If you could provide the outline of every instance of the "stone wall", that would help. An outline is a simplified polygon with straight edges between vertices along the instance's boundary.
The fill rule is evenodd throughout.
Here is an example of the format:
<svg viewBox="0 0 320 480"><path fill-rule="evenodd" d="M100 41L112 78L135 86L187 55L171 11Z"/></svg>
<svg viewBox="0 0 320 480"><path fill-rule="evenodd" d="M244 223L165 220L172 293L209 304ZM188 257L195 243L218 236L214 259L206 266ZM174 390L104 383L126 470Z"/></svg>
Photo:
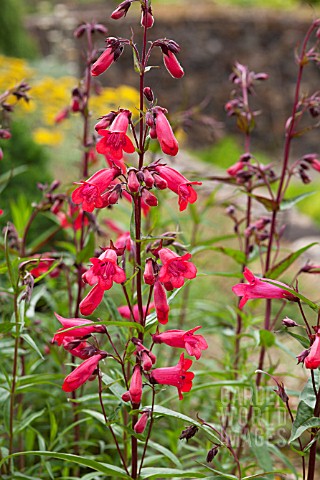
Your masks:
<svg viewBox="0 0 320 480"><path fill-rule="evenodd" d="M175 39L181 46L180 60L185 69L186 75L181 81L170 77L163 66L160 49L156 49L152 55L150 64L161 65L160 69L150 71L147 75L147 83L154 89L159 104L167 107L171 112L198 104L205 99L210 100L206 108L206 113L227 124L227 131L231 133L236 132L233 119L226 119L224 104L228 99L232 87L228 78L235 60L246 65L256 72L264 71L270 75L270 79L257 87L254 102L263 113L257 120L258 125L253 146L269 151L273 158L280 153L283 140L283 128L286 119L290 114L297 70L294 55L294 50L302 39L314 16L314 11L300 9L285 12L254 9L219 8L213 5L196 6L194 1L190 7L171 7L167 5L155 6L155 23L150 35L152 39L165 37ZM98 7L80 10L75 7L65 11L63 6L57 10L56 16L49 18L44 29L38 22L43 20L42 16L29 18L29 29L41 39L40 43L45 54L50 54L54 44L60 55L62 61L76 61L81 66L81 54L76 48L72 35L72 30L79 22L96 20L107 25L110 36L131 37L130 26L134 28L134 40L139 43L142 31L137 18L137 7L134 3L126 18L118 21L111 21L108 16L115 4L110 1L110 7ZM124 83L137 86L137 76L132 69L132 55L128 47L117 63L110 68L107 75L100 77L102 82L112 86ZM304 94L320 88L319 70L312 65L307 68L308 76L303 88ZM295 155L319 148L318 134L314 132L295 146ZM197 133L196 137L191 135L190 143L201 145L208 141L206 135ZM56 31L56 43L52 40ZM103 38L99 44L103 47Z"/></svg>

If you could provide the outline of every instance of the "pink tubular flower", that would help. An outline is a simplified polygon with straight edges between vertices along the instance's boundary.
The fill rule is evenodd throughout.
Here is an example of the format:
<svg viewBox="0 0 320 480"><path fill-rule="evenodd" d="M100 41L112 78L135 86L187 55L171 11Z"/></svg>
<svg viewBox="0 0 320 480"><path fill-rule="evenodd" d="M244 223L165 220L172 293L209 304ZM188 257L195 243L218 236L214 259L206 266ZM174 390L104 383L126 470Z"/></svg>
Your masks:
<svg viewBox="0 0 320 480"><path fill-rule="evenodd" d="M124 0L124 1L120 3L116 9L112 12L111 17L113 19L117 20L125 16L126 16L127 13L130 7L133 0Z"/></svg>
<svg viewBox="0 0 320 480"><path fill-rule="evenodd" d="M139 434L142 434L144 431L146 427L148 420L149 416L149 412L143 412L141 416L134 426L134 431Z"/></svg>
<svg viewBox="0 0 320 480"><path fill-rule="evenodd" d="M141 21L141 25L146 28L152 28L152 27L154 23L154 18L152 14L152 11L151 6L148 6L148 9L146 9L145 5L142 4L142 10Z"/></svg>
<svg viewBox="0 0 320 480"><path fill-rule="evenodd" d="M165 289L160 281L156 281L154 285L154 302L157 318L160 324L166 324L168 321L169 310L170 310L167 300L166 293Z"/></svg>
<svg viewBox="0 0 320 480"><path fill-rule="evenodd" d="M132 153L136 150L130 138L126 134L129 124L129 120L132 113L128 110L121 110L118 114L108 130L99 130L98 134L104 137L96 144L96 149L98 153L103 154L108 158L120 161L123 156L123 151L127 153Z"/></svg>
<svg viewBox="0 0 320 480"><path fill-rule="evenodd" d="M141 370L140 366L136 365L134 368L134 371L131 380L129 390L130 395L132 403L137 404L139 404L141 400L142 396L142 379Z"/></svg>
<svg viewBox="0 0 320 480"><path fill-rule="evenodd" d="M245 279L250 283L246 284L242 283L236 285L232 287L232 291L238 296L242 297L239 306L240 310L244 306L249 299L256 299L260 298L267 299L287 299L292 301L296 301L297 297L292 294L281 288L282 286L287 288L287 285L277 281L269 280L277 285L266 283L269 279L260 279L253 274L247 267L244 270L244 275Z"/></svg>
<svg viewBox="0 0 320 480"><path fill-rule="evenodd" d="M192 360L184 358L183 352L180 357L180 361L176 366L170 367L158 368L153 370L150 374L150 381L155 384L159 384L170 385L177 387L180 401L183 397L182 392L189 392L192 387L192 381L194 377L194 373L186 371L192 366Z"/></svg>
<svg viewBox="0 0 320 480"><path fill-rule="evenodd" d="M106 44L107 48L100 56L96 62L92 65L91 70L91 76L98 76L108 69L111 65L111 64L117 60L123 51L123 47L118 39L114 37L108 37L106 40Z"/></svg>
<svg viewBox="0 0 320 480"><path fill-rule="evenodd" d="M108 290L113 286L113 282L120 283L125 282L126 278L124 270L117 266L117 256L114 250L108 248L97 258L94 257L90 259L92 266L83 274L82 279L91 286L97 284L104 290Z"/></svg>
<svg viewBox="0 0 320 480"><path fill-rule="evenodd" d="M185 279L191 279L196 278L197 270L194 264L188 261L191 257L190 253L180 256L174 252L167 248L163 248L159 250L159 256L162 263L162 266L159 273L159 281L162 282L167 290L171 290L174 288L179 288L183 286Z"/></svg>
<svg viewBox="0 0 320 480"><path fill-rule="evenodd" d="M107 168L98 171L93 175L86 181L80 182L80 186L72 193L72 201L76 204L82 204L83 211L92 212L96 208L102 208L104 205L104 201L101 195L110 185L117 176L121 173L119 168L114 167L109 169Z"/></svg>
<svg viewBox="0 0 320 480"><path fill-rule="evenodd" d="M319 367L320 365L320 335L318 332L315 337L314 343L312 345L309 353L304 360L304 364L306 368L311 369L315 369Z"/></svg>
<svg viewBox="0 0 320 480"><path fill-rule="evenodd" d="M85 316L91 315L96 308L98 307L101 302L103 298L104 292L106 290L102 289L98 283L95 287L93 287L87 295L81 302L79 306L81 314Z"/></svg>
<svg viewBox="0 0 320 480"><path fill-rule="evenodd" d="M107 249L97 258L91 258L92 267L83 274L82 279L91 286L95 285L94 287L82 301L80 304L80 311L83 316L91 315L101 302L103 297L104 291L110 289L114 282L121 283L125 282L126 278L125 273L121 268L117 266L117 256L115 251L111 249Z"/></svg>
<svg viewBox="0 0 320 480"><path fill-rule="evenodd" d="M57 320L62 324L62 328L57 331L52 340L53 342L57 342L59 346L63 343L64 339L70 337L74 338L78 338L85 337L94 333L105 333L106 329L103 325L87 325L94 322L85 319L77 318L65 318L56 313L55 314ZM71 330L64 332L62 331L73 327L78 327ZM86 325L82 327L81 325Z"/></svg>
<svg viewBox="0 0 320 480"><path fill-rule="evenodd" d="M93 373L97 367L99 362L105 356L98 354L87 359L72 371L65 379L63 383L62 388L65 392L71 392L77 389L87 381Z"/></svg>
<svg viewBox="0 0 320 480"><path fill-rule="evenodd" d="M238 161L227 169L227 173L231 176L236 176L238 172L242 170L246 165L246 163L241 161Z"/></svg>
<svg viewBox="0 0 320 480"><path fill-rule="evenodd" d="M160 144L161 149L164 153L168 155L173 156L177 155L178 151L178 143L175 137L170 124L165 115L166 110L160 107L156 107L152 110L155 117L155 125L157 138Z"/></svg>
<svg viewBox="0 0 320 480"><path fill-rule="evenodd" d="M170 73L172 77L177 78L182 78L184 74L184 71L181 65L177 59L174 53L169 50L168 50L167 54L163 53L163 58L164 64L168 72Z"/></svg>
<svg viewBox="0 0 320 480"><path fill-rule="evenodd" d="M194 356L198 360L201 356L201 351L207 349L208 345L206 341L202 335L194 335L194 332L202 327L198 326L188 331L180 330L168 330L162 333L152 335L153 343L163 343L170 346L178 348L185 348L187 352L190 356Z"/></svg>
<svg viewBox="0 0 320 480"><path fill-rule="evenodd" d="M180 211L184 211L187 207L189 203L195 203L197 199L197 194L191 185L201 185L201 182L190 181L179 172L172 168L165 165L156 165L154 168L158 175L166 181L169 189L175 193L179 196L178 202Z"/></svg>

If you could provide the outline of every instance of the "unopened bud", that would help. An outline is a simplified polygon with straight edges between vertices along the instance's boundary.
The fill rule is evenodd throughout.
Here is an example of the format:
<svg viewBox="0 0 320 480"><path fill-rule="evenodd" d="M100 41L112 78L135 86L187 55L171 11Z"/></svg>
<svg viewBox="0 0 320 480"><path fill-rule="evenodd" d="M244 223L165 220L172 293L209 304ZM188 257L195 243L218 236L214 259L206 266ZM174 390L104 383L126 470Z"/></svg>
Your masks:
<svg viewBox="0 0 320 480"><path fill-rule="evenodd" d="M142 198L145 203L149 206L152 207L154 207L158 205L158 200L156 196L146 189L144 188L142 192Z"/></svg>
<svg viewBox="0 0 320 480"><path fill-rule="evenodd" d="M148 188L152 188L154 184L154 179L149 170L148 169L144 169L143 173L144 175L144 180L145 184Z"/></svg>
<svg viewBox="0 0 320 480"><path fill-rule="evenodd" d="M148 101L153 102L154 98L154 95L152 89L149 87L145 87L143 90L144 95Z"/></svg>
<svg viewBox="0 0 320 480"><path fill-rule="evenodd" d="M293 320L287 317L283 319L282 322L283 325L289 328L294 327L296 327L300 325L298 324Z"/></svg>
<svg viewBox="0 0 320 480"><path fill-rule="evenodd" d="M206 456L206 461L209 463L211 463L216 455L217 455L218 451L218 447L216 446L214 447L208 451L207 458Z"/></svg>
<svg viewBox="0 0 320 480"><path fill-rule="evenodd" d="M130 169L128 172L128 187L131 192L134 193L138 192L140 188L140 184L137 177L136 173L134 169Z"/></svg>
<svg viewBox="0 0 320 480"><path fill-rule="evenodd" d="M179 437L180 440L185 439L188 441L190 439L195 436L199 429L198 428L196 425L191 425L187 427L181 432L181 433Z"/></svg>
<svg viewBox="0 0 320 480"><path fill-rule="evenodd" d="M144 278L144 282L149 285L154 285L156 279L154 269L154 263L152 258L148 258L146 261L145 268L143 276Z"/></svg>
<svg viewBox="0 0 320 480"><path fill-rule="evenodd" d="M11 132L10 134L9 130L4 129L0 129L0 139L2 139L6 140L11 138Z"/></svg>
<svg viewBox="0 0 320 480"><path fill-rule="evenodd" d="M168 184L166 180L161 177L157 174L154 174L153 176L155 185L159 190L163 190L167 188L168 186Z"/></svg>
<svg viewBox="0 0 320 480"><path fill-rule="evenodd" d="M309 355L309 349L307 349L303 351L298 355L296 357L298 361L297 364L302 363L304 363L305 358Z"/></svg>

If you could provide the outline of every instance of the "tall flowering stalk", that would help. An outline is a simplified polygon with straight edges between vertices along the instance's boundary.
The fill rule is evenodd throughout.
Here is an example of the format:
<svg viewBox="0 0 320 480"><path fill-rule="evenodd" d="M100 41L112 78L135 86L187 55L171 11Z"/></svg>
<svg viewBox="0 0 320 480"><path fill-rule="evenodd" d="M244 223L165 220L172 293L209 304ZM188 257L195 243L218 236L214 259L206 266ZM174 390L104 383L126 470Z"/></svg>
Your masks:
<svg viewBox="0 0 320 480"><path fill-rule="evenodd" d="M180 400L192 387L193 373L188 371L193 362L182 354L177 366L155 367L157 359L152 350L155 343L163 343L174 348L185 348L188 354L200 359L201 353L209 346L202 335L192 335L200 326L189 331L167 330L161 333L158 325L152 338L144 334L153 326L146 321L150 309L154 308L157 322L163 325L171 321L168 293L184 286L185 282L196 277L197 271L189 253L180 255L172 249L164 246L162 239L146 244L143 231L143 217L160 202L161 191L168 188L178 195L178 204L181 212L198 199L194 186L201 183L189 180L176 170L166 165L166 161L158 159L150 163L147 154L148 146L151 139L157 140L163 153L174 157L178 152L179 146L167 117L168 111L155 103L153 90L144 83L150 57L154 48L160 47L165 67L174 78L182 78L184 71L177 58L180 48L176 42L165 38L149 42L148 36L154 22L151 6L148 0L141 3L141 24L143 31L141 51L131 39L107 37L105 51L91 64L91 75L95 77L104 74L121 55L125 47L132 49L139 72L139 117L136 123L133 119L133 113L125 108L106 113L94 127L99 137L96 144L97 153L104 156L106 167L96 172L88 179L82 179L72 194L72 200L78 207L89 213L115 205L123 198L130 201L132 208L133 227L107 246L101 247L102 252L89 260L91 264L81 275L83 281L79 293L86 283L91 287L79 304L79 312L84 316L93 315L97 309L101 310L103 301L115 284L121 284L126 304L118 307L119 314L131 321L126 343L120 347L109 332L108 321L99 320L97 325L80 318L77 312L74 318L67 319L55 314L64 327L55 334L53 341L83 361L64 379L63 390L73 392L97 375L101 408L108 428L113 438L124 471L135 480L141 473L154 420L153 413L158 385L176 386ZM128 412L125 404L129 403L131 411L131 451L128 459L126 445L122 448L121 443L109 419L102 397L104 362L113 360L120 364L124 391L122 395L124 429L128 429ZM133 2L126 0L110 15L117 21L127 13ZM139 459L137 434L141 434L146 430L143 452ZM152 395L152 406L144 406L144 392L149 389ZM100 350L100 342L104 339L108 342L110 351ZM87 143L87 112L85 116L84 143ZM86 28L81 25L77 31L79 35ZM130 332L137 329L138 336L134 338ZM85 160L83 173L85 177L87 164ZM86 86L90 83L86 75ZM122 439L126 443L127 433ZM100 341L96 334L103 336Z"/></svg>
<svg viewBox="0 0 320 480"><path fill-rule="evenodd" d="M272 165L262 165L257 161L249 150L251 132L258 112L251 112L248 100L256 82L267 78L267 74L250 72L248 68L237 63L230 79L236 86L231 99L226 105L227 114L236 118L238 126L245 136L246 151L235 164L227 169L228 176L220 179L230 184L239 185L247 195L247 204L244 216L238 213L235 206L230 206L227 211L234 224L234 229L239 238L240 246L244 254L245 262L242 267L244 280L233 286L233 292L239 297L235 347L235 367L239 367L243 327L243 312L247 307L247 302L252 299L266 299L263 327L261 327L259 360L257 366L256 387L262 386L262 376L265 372L268 343L264 339L273 337L272 331L284 308L286 301L292 301L297 304L308 336L302 344L310 343L311 348L298 356L298 361L303 363L312 371L310 380L314 393L314 407L309 412L314 418L317 425L320 409L320 392L313 371L318 365L318 351L319 307L300 294L297 287L293 288L277 279L308 247L292 254L279 261L280 241L283 230L278 221L279 212L286 209L285 195L290 182L295 175L304 183L309 183L311 179L308 174L308 169L318 170L318 155L313 153L305 155L299 159L291 161L292 140L307 131L317 127L318 123L309 121L318 117L319 96L317 92L310 96L302 96L301 89L303 72L308 64L319 63L319 20L315 20L311 25L303 41L299 52L296 57L298 65L298 73L292 111L285 127L285 137L283 159L279 175ZM276 380L278 387L277 394L284 403L293 424L292 440L298 440L301 451L305 450L300 435L296 435L296 424L303 421L299 408L296 420L290 409L289 399L282 384ZM315 476L316 429L311 431L311 444L308 467L303 453L301 457L303 479L313 480ZM241 430L238 447L235 452L238 459L242 456L246 434L251 430L253 419L253 405L249 405L246 421ZM257 276L247 267L254 249L258 251L261 264L261 277ZM312 327L303 311L303 301L318 313L316 325ZM253 201L265 207L267 213L254 219L252 211ZM271 309L274 299L282 300L282 306L273 318ZM282 321L285 328L296 327L297 323L286 319ZM258 195L254 190L264 185L266 193ZM312 266L298 271L297 276L303 272L312 272ZM229 412L234 395L230 394ZM223 427L225 433L229 426L227 421ZM308 122L306 127L303 121ZM277 187L272 186L277 182Z"/></svg>

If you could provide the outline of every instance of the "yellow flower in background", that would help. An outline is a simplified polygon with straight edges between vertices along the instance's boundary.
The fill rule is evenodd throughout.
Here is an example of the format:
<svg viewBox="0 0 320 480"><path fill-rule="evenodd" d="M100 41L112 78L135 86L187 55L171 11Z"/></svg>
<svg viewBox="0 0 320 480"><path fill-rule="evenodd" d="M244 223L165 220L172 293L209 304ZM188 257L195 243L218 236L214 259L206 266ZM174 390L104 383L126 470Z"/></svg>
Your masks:
<svg viewBox="0 0 320 480"><path fill-rule="evenodd" d="M63 126L55 124L55 118L62 110L70 105L72 89L79 85L78 79L71 76L56 78L48 76L40 76L36 69L30 68L25 60L0 55L0 93L12 88L23 80L30 84L31 89L29 93L31 99L29 103L19 102L17 113L17 118L28 116L27 120L30 127L34 126L33 136L36 142L51 146L57 146L63 141L64 135L72 126L73 122L64 122ZM132 87L124 85L115 88L107 87L102 89L100 95L91 94L89 106L93 125L99 117L119 108L126 108L132 111L134 119L138 117L139 95L138 91ZM13 96L8 98L8 103L17 104L17 98ZM71 114L69 118L80 117L76 114Z"/></svg>
<svg viewBox="0 0 320 480"><path fill-rule="evenodd" d="M62 141L63 140L63 136L62 132L49 130L44 128L37 128L33 133L33 137L37 144L38 143L43 145L54 146L59 145Z"/></svg>

